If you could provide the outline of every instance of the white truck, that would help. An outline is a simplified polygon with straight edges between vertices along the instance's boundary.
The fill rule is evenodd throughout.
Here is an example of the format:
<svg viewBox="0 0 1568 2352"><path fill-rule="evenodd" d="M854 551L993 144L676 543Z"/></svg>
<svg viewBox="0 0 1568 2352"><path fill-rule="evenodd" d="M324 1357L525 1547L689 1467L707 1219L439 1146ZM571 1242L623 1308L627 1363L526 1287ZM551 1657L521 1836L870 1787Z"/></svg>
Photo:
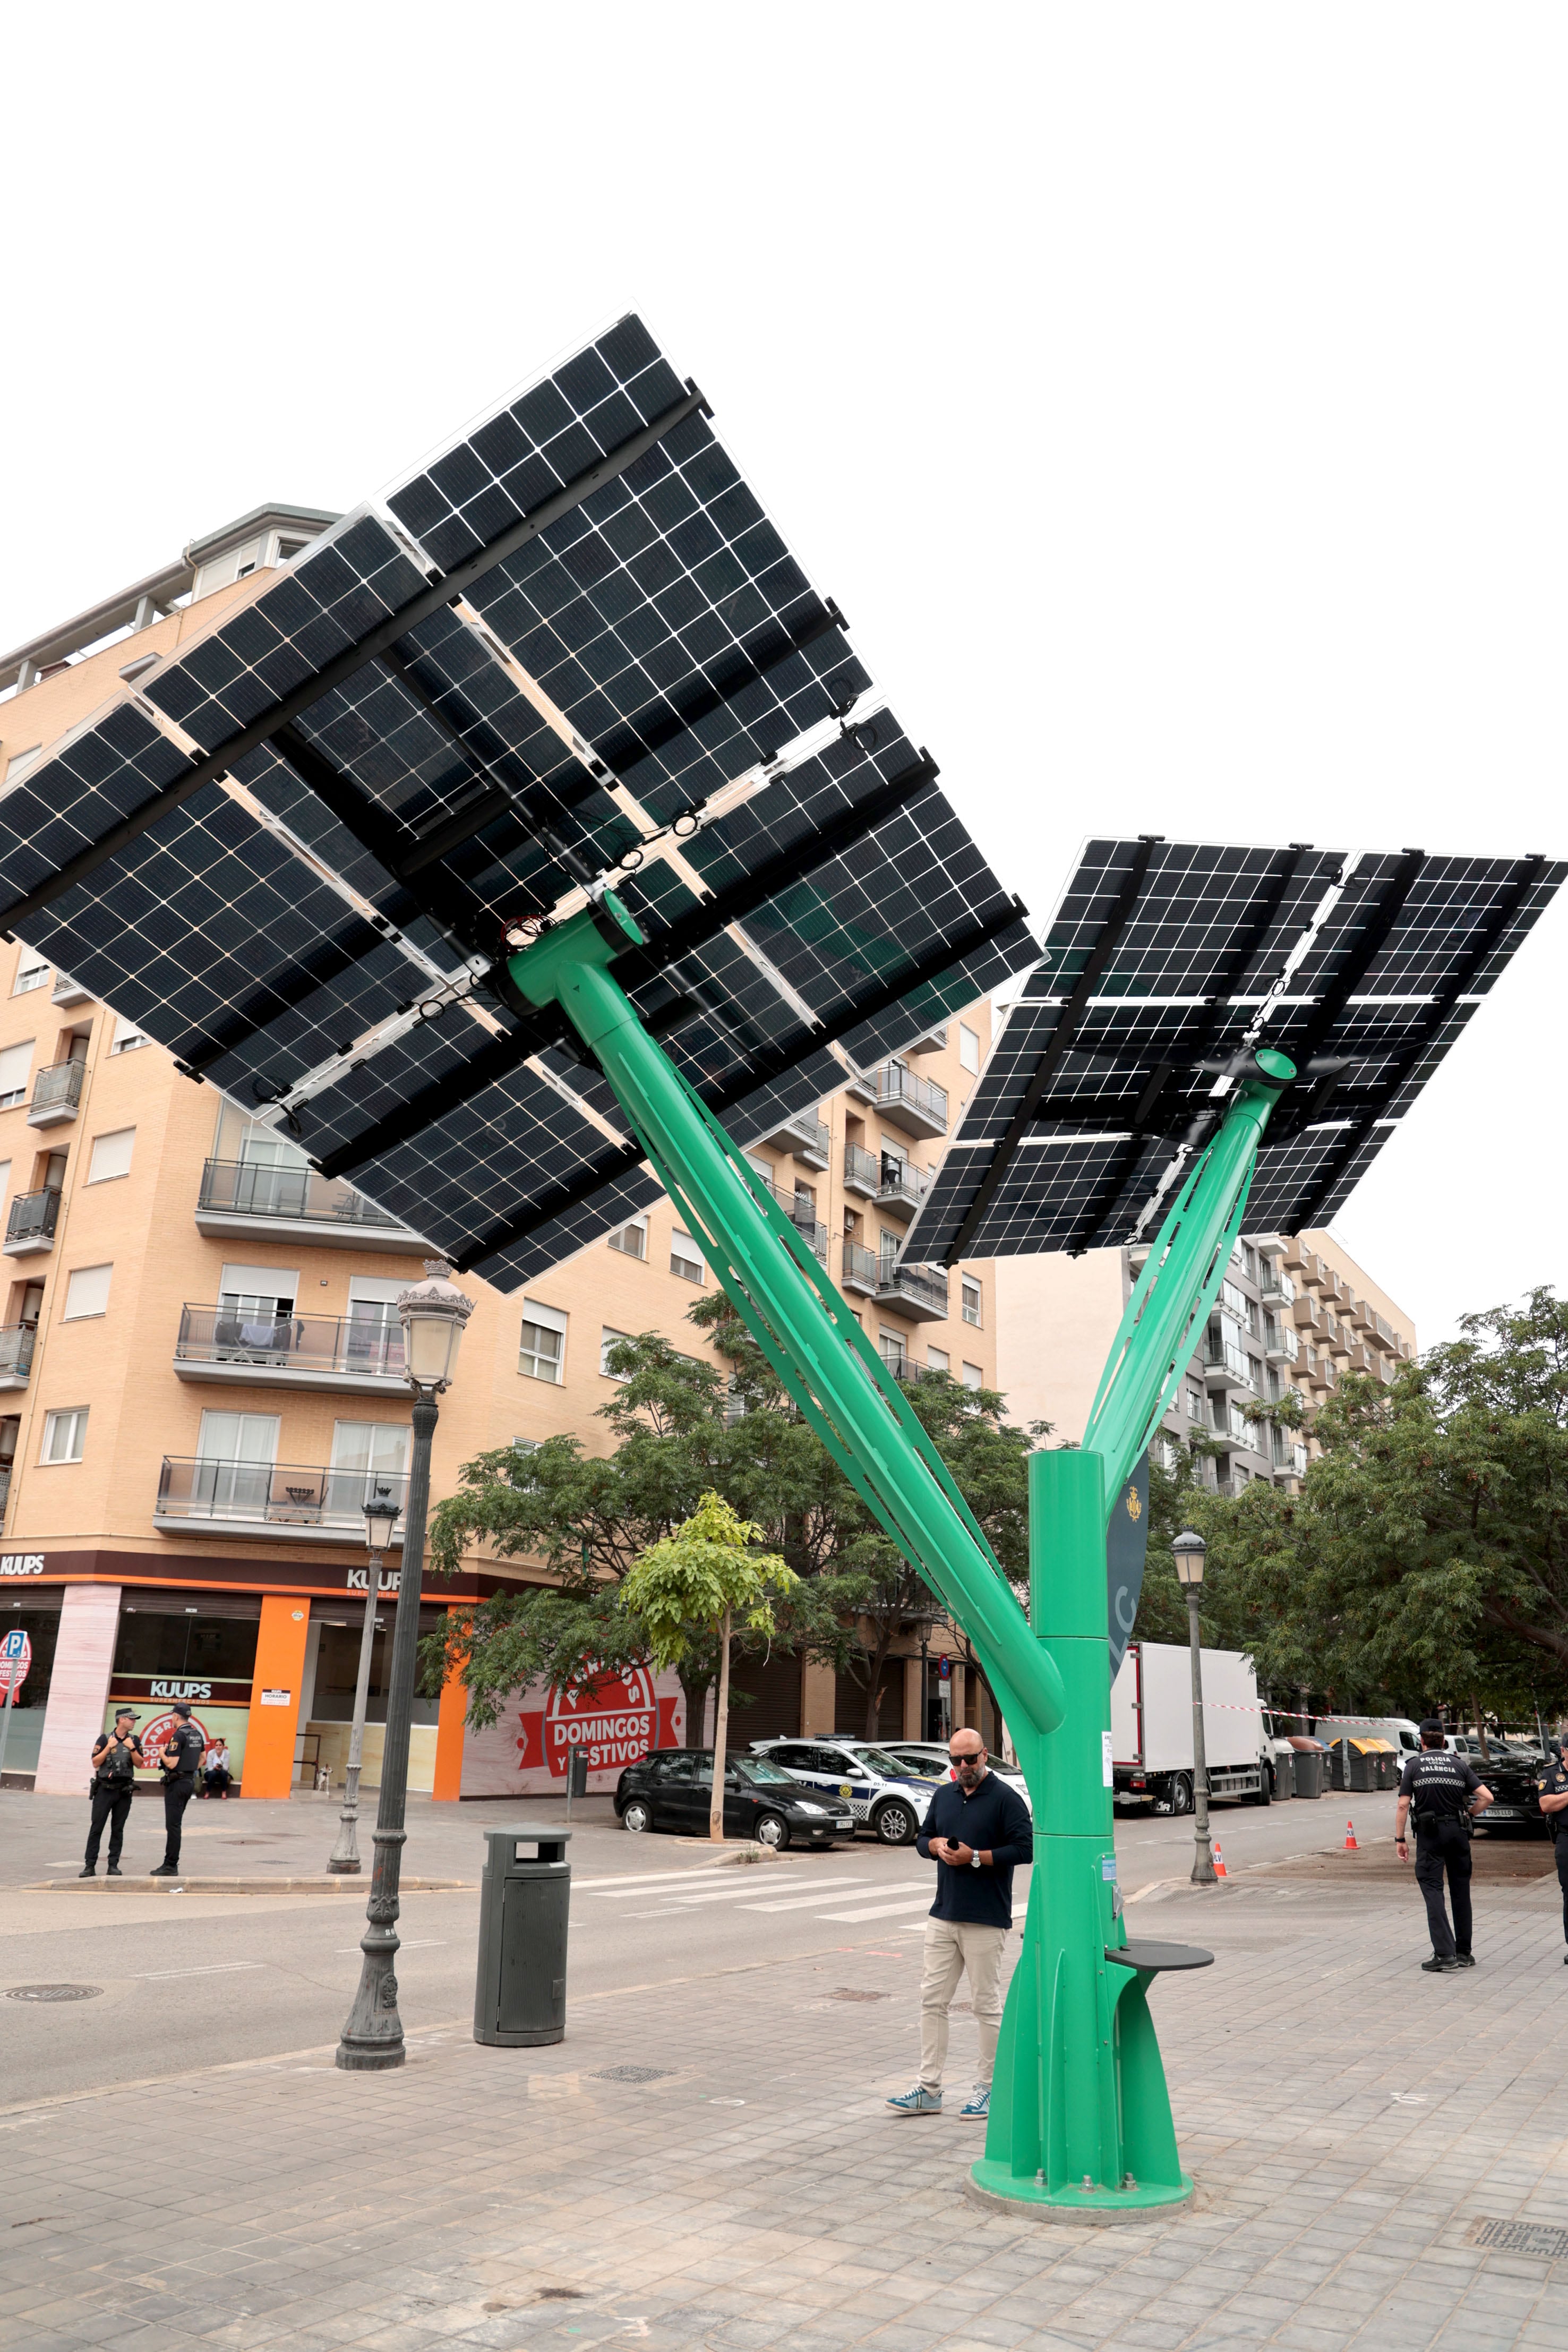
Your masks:
<svg viewBox="0 0 1568 2352"><path fill-rule="evenodd" d="M1168 1814L1187 1814L1193 1807L1194 1763L1190 1653L1186 1646L1134 1642L1130 1643L1112 1688L1111 1730L1113 1780L1116 1802ZM1270 1802L1269 1746L1251 1661L1244 1654L1208 1650L1202 1653L1206 1756L1210 1796L1263 1804Z"/></svg>

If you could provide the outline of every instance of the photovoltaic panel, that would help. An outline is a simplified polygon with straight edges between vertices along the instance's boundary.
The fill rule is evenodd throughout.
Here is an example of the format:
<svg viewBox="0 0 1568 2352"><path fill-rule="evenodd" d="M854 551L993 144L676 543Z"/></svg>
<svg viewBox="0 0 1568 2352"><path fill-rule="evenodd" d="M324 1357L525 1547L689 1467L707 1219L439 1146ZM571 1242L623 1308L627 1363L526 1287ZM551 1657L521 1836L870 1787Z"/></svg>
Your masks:
<svg viewBox="0 0 1568 2352"><path fill-rule="evenodd" d="M1544 858L1491 859L1176 843L1092 841L1064 896L1040 959L1009 1012L945 1161L906 1237L905 1255L919 1263L1115 1245L1150 1234L1178 1175L1223 1115L1228 1059L1252 1043L1281 1049L1302 1072L1265 1129L1247 1213L1249 1230L1293 1232L1332 1217L1426 1084L1568 872Z"/></svg>
<svg viewBox="0 0 1568 2352"><path fill-rule="evenodd" d="M507 929L568 910L608 876L649 937L617 971L674 1060L739 1140L751 1141L1030 961L1038 946L852 648L839 609L815 590L714 433L705 402L629 317L385 496L345 518L64 740L0 803L0 920L249 1113L287 1126L310 1156L508 1288L645 1205L652 1185L607 1087L575 1056L559 1022L518 998L503 966Z"/></svg>

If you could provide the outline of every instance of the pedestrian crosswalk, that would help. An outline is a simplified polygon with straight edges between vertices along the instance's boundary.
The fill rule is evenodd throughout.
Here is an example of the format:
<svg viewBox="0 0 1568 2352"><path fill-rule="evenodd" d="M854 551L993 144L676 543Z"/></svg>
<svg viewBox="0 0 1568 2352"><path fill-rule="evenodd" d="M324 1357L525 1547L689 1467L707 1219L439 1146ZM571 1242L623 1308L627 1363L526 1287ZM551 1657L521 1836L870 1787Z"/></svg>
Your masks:
<svg viewBox="0 0 1568 2352"><path fill-rule="evenodd" d="M821 1882L809 1891L808 1881L819 1877L815 1868L789 1866L760 1872L748 1869L718 1869L711 1863L689 1871L669 1870L577 1882L572 1892L588 1903L619 1906L618 1916L641 1922L688 1916L699 1920L730 1913L751 1920L799 1913L834 1926L892 1922L885 1931L924 1927L935 1888L935 1872L902 1880L862 1873ZM1014 1906L1015 1917L1022 1916L1022 1899Z"/></svg>

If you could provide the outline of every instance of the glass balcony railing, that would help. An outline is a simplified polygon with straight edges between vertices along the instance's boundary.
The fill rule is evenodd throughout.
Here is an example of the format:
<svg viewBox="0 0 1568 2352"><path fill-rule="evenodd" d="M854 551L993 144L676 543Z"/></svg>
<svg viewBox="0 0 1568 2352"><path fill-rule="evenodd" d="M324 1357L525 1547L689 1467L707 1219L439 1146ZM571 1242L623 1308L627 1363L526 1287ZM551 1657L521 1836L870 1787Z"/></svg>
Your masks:
<svg viewBox="0 0 1568 2352"><path fill-rule="evenodd" d="M1254 1385L1251 1360L1244 1349L1230 1344L1218 1345L1211 1339L1206 1349L1204 1360L1207 1370L1227 1373L1239 1384L1251 1389Z"/></svg>
<svg viewBox="0 0 1568 2352"><path fill-rule="evenodd" d="M868 1195L876 1193L882 1181L882 1165L878 1155L854 1144L846 1144L844 1175L846 1186Z"/></svg>
<svg viewBox="0 0 1568 2352"><path fill-rule="evenodd" d="M204 1165L198 1206L201 1211L242 1216L318 1222L328 1225L402 1230L400 1221L340 1180L326 1179L311 1169L259 1162L209 1160Z"/></svg>
<svg viewBox="0 0 1568 2352"><path fill-rule="evenodd" d="M879 1285L879 1260L876 1253L847 1238L842 1243L842 1282L873 1294Z"/></svg>
<svg viewBox="0 0 1568 2352"><path fill-rule="evenodd" d="M905 1107L945 1129L947 1124L948 1100L946 1090L893 1062L879 1066L874 1074L878 1104L884 1108Z"/></svg>
<svg viewBox="0 0 1568 2352"><path fill-rule="evenodd" d="M401 1506L406 1499L407 1474L185 1457L163 1458L155 1514L160 1520L246 1523L253 1526L334 1528L364 1540L363 1504L373 1489L386 1489Z"/></svg>
<svg viewBox="0 0 1568 2352"><path fill-rule="evenodd" d="M58 1188L48 1188L17 1196L13 1200L7 1217L5 1243L9 1245L20 1243L47 1244L52 1240L57 1229L62 1193Z"/></svg>
<svg viewBox="0 0 1568 2352"><path fill-rule="evenodd" d="M879 1205L889 1207L906 1207L912 1211L919 1206L929 1192L932 1179L929 1173L916 1169L891 1155L884 1155L882 1162L881 1180L875 1197Z"/></svg>
<svg viewBox="0 0 1568 2352"><path fill-rule="evenodd" d="M0 1328L0 1378L16 1381L25 1381L30 1371L37 1336L36 1326L31 1323Z"/></svg>
<svg viewBox="0 0 1568 2352"><path fill-rule="evenodd" d="M405 1379L404 1334L398 1319L292 1316L271 1318L228 1307L187 1304L183 1309L175 1353L176 1362L219 1364L313 1375L334 1374L401 1382Z"/></svg>
<svg viewBox="0 0 1568 2352"><path fill-rule="evenodd" d="M12 1478L12 1465L6 1464L0 1470L0 1521L3 1521L5 1512L7 1507Z"/></svg>

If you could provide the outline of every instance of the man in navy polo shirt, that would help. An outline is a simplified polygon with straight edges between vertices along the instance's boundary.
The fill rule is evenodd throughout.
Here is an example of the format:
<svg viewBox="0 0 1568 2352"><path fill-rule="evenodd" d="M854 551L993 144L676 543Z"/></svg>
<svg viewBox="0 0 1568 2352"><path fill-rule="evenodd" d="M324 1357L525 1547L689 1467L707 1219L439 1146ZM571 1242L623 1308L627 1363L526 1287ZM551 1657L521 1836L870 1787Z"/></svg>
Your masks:
<svg viewBox="0 0 1568 2352"><path fill-rule="evenodd" d="M1032 1821L1021 1795L988 1771L987 1751L976 1730L956 1731L948 1747L956 1778L943 1784L932 1800L917 1845L918 1853L937 1864L937 1888L925 1932L921 2001L921 2067L919 2082L909 2091L886 2102L895 2111L911 2115L940 2112L950 2007L961 1975L967 1971L979 2042L978 2074L970 2099L959 2111L963 2117L984 2118L988 2115L991 2078L1002 2011L1001 1962L1004 1939L1011 1925L1013 1868L1032 1862Z"/></svg>

